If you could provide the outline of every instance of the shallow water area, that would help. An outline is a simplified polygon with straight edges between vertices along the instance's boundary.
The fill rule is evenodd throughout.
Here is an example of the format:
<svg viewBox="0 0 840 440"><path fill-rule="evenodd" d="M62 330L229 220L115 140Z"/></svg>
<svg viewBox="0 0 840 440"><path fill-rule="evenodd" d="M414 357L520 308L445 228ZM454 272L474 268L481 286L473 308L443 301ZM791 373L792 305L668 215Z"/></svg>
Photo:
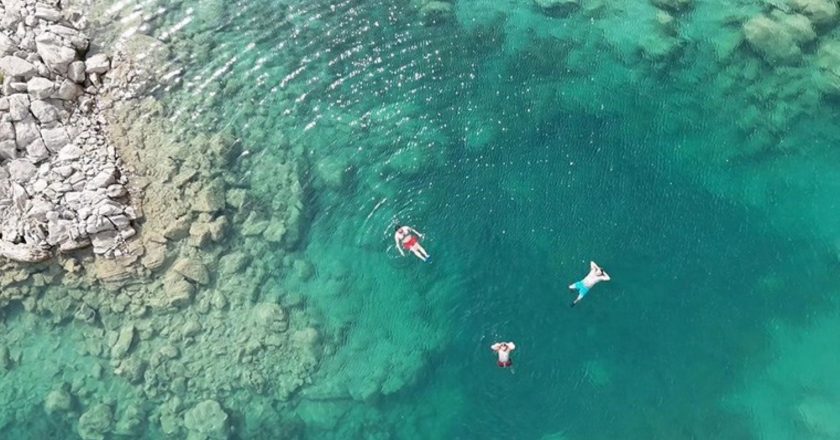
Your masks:
<svg viewBox="0 0 840 440"><path fill-rule="evenodd" d="M147 55L160 60L151 90L175 138L235 139L238 156L217 172L229 188L247 195L245 206L272 220L282 212L299 213L300 229L278 243L255 239L239 223L225 243L225 255L259 246L261 259L247 266L273 268L250 301L278 303L318 331L320 352L311 374L287 396L241 388L220 399L234 426L231 439L284 433L291 438L520 438L524 439L833 438L840 430L832 416L840 407L840 384L832 373L839 315L836 303L839 223L834 215L840 176L836 169L836 102L803 79L817 54L804 44L798 67L772 66L742 38L741 24L764 10L756 1L729 5L699 0L676 12L659 2L582 1L573 10L543 10L532 1L380 2L202 2L99 5L117 25L105 28L114 45L137 48L138 34L155 40ZM26 362L26 350L54 343L67 372L95 368L99 360L72 355L71 341L57 341L21 310L5 314L4 329L32 332L8 345L24 353L0 387L12 390L11 380L45 384L25 391L39 396L1 420L22 439L49 432L70 437L73 424L27 429L43 400L59 373L16 379L46 361ZM423 242L434 258L428 264L396 252L392 235L397 224L409 224L427 235ZM612 275L573 309L568 285L584 276L592 259ZM95 394L125 400L138 399L132 386L105 368ZM499 369L488 346L499 340L515 340L514 368ZM235 328L248 319L232 306L213 316ZM167 437L150 416L140 437ZM299 182L300 210L290 209L286 190ZM834 27L822 26L817 45L836 39ZM187 386L170 394L191 402L197 392ZM787 79L800 93L770 92ZM151 408L166 400L145 400Z"/></svg>

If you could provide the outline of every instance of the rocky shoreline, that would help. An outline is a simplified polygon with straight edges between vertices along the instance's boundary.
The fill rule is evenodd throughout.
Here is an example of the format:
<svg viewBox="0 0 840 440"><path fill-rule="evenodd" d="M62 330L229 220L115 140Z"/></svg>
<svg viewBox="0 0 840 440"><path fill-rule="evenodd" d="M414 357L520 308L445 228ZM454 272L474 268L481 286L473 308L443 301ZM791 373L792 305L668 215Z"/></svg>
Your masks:
<svg viewBox="0 0 840 440"><path fill-rule="evenodd" d="M132 205L128 188L128 174L105 134L107 124L99 103L105 77L112 68L109 55L90 50L90 39L84 32L87 20L79 11L62 10L59 2L10 1L1 6L3 17L0 34L0 70L3 76L3 95L0 102L0 222L3 226L0 243L0 255L15 261L34 262L46 260L57 252L67 253L92 246L95 255L110 257L127 254L126 241L136 234L135 223L143 213Z"/></svg>
<svg viewBox="0 0 840 440"><path fill-rule="evenodd" d="M110 44L107 54L90 37L91 8L77 9L57 1L15 1L0 4L0 69L3 75L0 102L0 278L0 327L8 336L0 345L0 368L23 388L0 389L0 398L15 402L0 417L0 428L16 421L7 417L23 414L39 404L53 421L71 426L84 440L159 432L174 438L225 438L245 420L238 416L245 404L262 401L271 420L285 420L283 409L316 369L320 355L320 335L312 319L303 312L301 297L276 290L287 271L302 279L311 276L312 266L292 254L300 233L302 191L297 168L290 159L287 174L277 177L274 200L264 206L252 199L249 186L225 174L242 152L238 141L227 133L212 135L190 127L184 132L171 127L159 102L142 91L163 82L150 67L154 57ZM19 303L48 337L63 340L73 334L79 359L90 364L80 372L69 365L56 365L47 357L27 357L24 324L8 322L5 307ZM43 384L27 376L43 368L54 368L60 383ZM136 32L131 40L144 51L164 45L152 37ZM295 424L279 424L276 432L289 432ZM113 388L125 391L115 400ZM28 396L14 399L4 393Z"/></svg>

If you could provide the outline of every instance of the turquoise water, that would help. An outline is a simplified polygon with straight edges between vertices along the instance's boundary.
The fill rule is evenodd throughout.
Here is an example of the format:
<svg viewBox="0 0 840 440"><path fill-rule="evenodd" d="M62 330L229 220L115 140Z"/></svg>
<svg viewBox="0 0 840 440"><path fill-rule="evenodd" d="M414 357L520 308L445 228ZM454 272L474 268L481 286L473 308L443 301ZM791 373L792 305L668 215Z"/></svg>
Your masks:
<svg viewBox="0 0 840 440"><path fill-rule="evenodd" d="M264 288L299 295L323 336L323 351L316 375L282 407L283 418L255 415L257 402L220 402L230 413L239 439L290 433L300 438L511 438L526 439L839 438L840 428L833 416L840 408L840 382L836 378L837 279L838 195L836 102L819 93L811 48L798 66L770 66L742 41L738 23L762 11L758 3L697 2L691 11L673 15L678 24L671 34L656 23L657 10L646 2L589 2L567 17L547 17L531 2L458 1L449 20L425 26L414 2L264 2L169 4L165 13L149 21L149 33L164 40L183 72L180 81L155 91L176 131L202 130L231 134L249 153L223 172L244 186L259 205L274 206L276 181L296 162L305 191L301 237L295 252L315 268L311 278L288 273L279 285ZM426 234L432 263L398 257L391 234L396 223L408 223ZM592 259L612 275L573 310L567 286L584 275ZM499 340L515 340L514 369L499 370L489 346ZM21 439L50 432L12 423ZM836 38L831 29L821 31L820 42ZM161 436L151 421L144 437ZM186 17L192 21L169 34Z"/></svg>

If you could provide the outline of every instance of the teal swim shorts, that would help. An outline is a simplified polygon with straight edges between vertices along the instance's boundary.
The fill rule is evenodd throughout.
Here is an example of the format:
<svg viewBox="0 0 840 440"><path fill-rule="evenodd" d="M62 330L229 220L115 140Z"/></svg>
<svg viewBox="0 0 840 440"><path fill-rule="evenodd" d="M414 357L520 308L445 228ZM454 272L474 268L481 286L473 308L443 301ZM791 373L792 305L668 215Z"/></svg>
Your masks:
<svg viewBox="0 0 840 440"><path fill-rule="evenodd" d="M575 287L579 293L579 295L581 298L587 295L590 289L590 288L585 286L583 282L584 281L579 281L575 283Z"/></svg>

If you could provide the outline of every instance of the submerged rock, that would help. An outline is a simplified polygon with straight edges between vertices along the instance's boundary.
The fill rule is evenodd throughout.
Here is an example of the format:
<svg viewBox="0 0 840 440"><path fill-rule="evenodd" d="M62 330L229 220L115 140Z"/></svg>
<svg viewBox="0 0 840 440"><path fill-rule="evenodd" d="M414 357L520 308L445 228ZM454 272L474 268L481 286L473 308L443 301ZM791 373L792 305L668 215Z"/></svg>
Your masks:
<svg viewBox="0 0 840 440"><path fill-rule="evenodd" d="M187 258L182 258L176 262L173 268L176 272L182 275L186 278L195 282L205 285L209 283L209 274L203 263L195 259Z"/></svg>
<svg viewBox="0 0 840 440"><path fill-rule="evenodd" d="M116 341L111 348L111 358L118 359L124 357L131 348L135 338L135 328L133 324L127 324L120 331Z"/></svg>
<svg viewBox="0 0 840 440"><path fill-rule="evenodd" d="M424 23L428 25L446 22L454 17L454 9L451 3L434 0L426 3L421 7L419 12Z"/></svg>
<svg viewBox="0 0 840 440"><path fill-rule="evenodd" d="M184 417L184 425L189 432L190 438L197 439L225 439L229 437L228 416L222 409L218 402L214 400L206 400L199 403L191 409L185 412Z"/></svg>
<svg viewBox="0 0 840 440"><path fill-rule="evenodd" d="M790 4L793 9L809 18L816 26L824 26L833 24L837 19L838 13L838 9L835 1L831 0L790 0Z"/></svg>
<svg viewBox="0 0 840 440"><path fill-rule="evenodd" d="M107 405L103 404L96 404L89 409L79 418L78 427L78 433L83 440L103 440L110 431L113 424L113 416L111 408Z"/></svg>
<svg viewBox="0 0 840 440"><path fill-rule="evenodd" d="M536 5L547 15L558 17L561 16L565 16L579 9L580 7L580 0L534 0Z"/></svg>
<svg viewBox="0 0 840 440"><path fill-rule="evenodd" d="M659 8L676 12L685 10L690 9L693 5L693 0L651 0L651 3L655 6Z"/></svg>
<svg viewBox="0 0 840 440"><path fill-rule="evenodd" d="M752 48L771 64L780 63L794 63L800 60L802 56L800 45L814 40L816 35L810 22L805 16L797 14L787 14L776 12L771 17L760 15L749 20L743 26L744 36Z"/></svg>
<svg viewBox="0 0 840 440"><path fill-rule="evenodd" d="M63 387L61 387L50 392L46 397L44 403L45 411L49 414L69 412L72 408L72 397L68 391Z"/></svg>

